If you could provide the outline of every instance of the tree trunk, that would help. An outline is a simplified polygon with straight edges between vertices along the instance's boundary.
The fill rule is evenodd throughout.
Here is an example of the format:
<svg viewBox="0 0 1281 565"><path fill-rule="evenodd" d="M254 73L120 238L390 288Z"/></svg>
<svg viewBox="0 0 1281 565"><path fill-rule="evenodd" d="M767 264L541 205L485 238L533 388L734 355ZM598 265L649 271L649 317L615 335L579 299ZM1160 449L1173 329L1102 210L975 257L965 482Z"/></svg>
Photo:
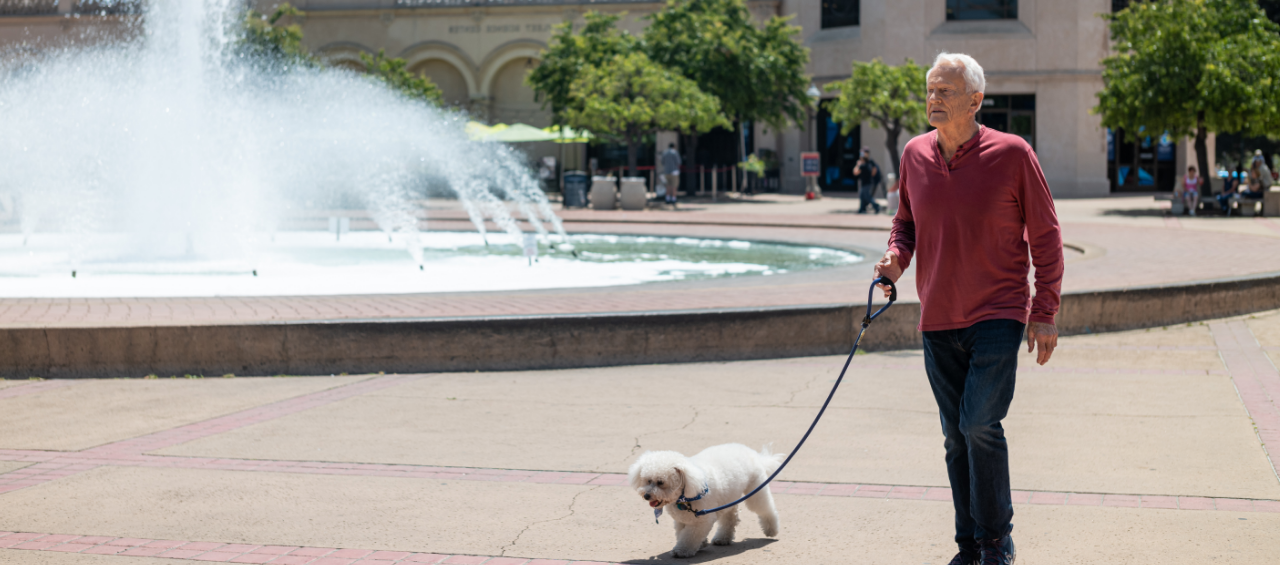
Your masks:
<svg viewBox="0 0 1281 565"><path fill-rule="evenodd" d="M898 139L902 131L902 127L896 120L891 127L885 124L883 126L886 132L886 146L891 157L892 164L896 179L898 179L900 174L899 168L901 158L897 148Z"/></svg>
<svg viewBox="0 0 1281 565"><path fill-rule="evenodd" d="M1205 112L1202 110L1197 112L1197 129L1194 146L1196 152L1198 167L1198 171L1202 184L1201 194L1205 195L1209 195L1211 191L1210 184L1210 173L1208 165L1208 155L1206 143L1208 133L1205 124Z"/></svg>
<svg viewBox="0 0 1281 565"><path fill-rule="evenodd" d="M637 176L637 160L638 148L637 135L630 132L626 134L628 176L634 177Z"/></svg>

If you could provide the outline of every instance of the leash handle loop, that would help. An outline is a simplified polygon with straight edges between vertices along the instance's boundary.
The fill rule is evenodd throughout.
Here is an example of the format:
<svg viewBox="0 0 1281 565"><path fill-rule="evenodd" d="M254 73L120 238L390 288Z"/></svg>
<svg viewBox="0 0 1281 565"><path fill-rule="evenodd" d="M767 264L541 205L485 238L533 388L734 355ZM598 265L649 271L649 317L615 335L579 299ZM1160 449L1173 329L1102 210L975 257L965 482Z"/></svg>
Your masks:
<svg viewBox="0 0 1281 565"><path fill-rule="evenodd" d="M730 503L713 508L702 510L691 510L695 516L701 516L719 511L736 505L748 499L767 486L783 470L796 454L808 438L821 418L841 383L858 348L862 337L872 319L876 318L893 304L897 297L894 283L885 277L877 277L869 289L867 310L868 314L863 321L862 326L836 381L811 425L791 452L775 471L764 481L749 493ZM878 283L890 285L891 291L890 301L874 314L871 313L872 305L872 293Z"/></svg>
<svg viewBox="0 0 1281 565"><path fill-rule="evenodd" d="M897 299L897 289L894 282L884 276L880 276L875 279L869 288L868 296L867 311L865 317L862 321L862 326L865 328L877 317L890 307ZM884 284L890 287L890 296L888 302L873 314L872 309L873 294L878 284Z"/></svg>

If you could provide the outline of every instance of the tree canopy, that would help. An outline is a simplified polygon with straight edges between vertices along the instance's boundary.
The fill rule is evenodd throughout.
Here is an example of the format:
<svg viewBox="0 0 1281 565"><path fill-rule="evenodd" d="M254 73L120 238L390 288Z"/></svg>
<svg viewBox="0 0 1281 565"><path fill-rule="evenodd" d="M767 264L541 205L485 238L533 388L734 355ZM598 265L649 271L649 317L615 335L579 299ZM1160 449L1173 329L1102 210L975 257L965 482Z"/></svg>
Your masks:
<svg viewBox="0 0 1281 565"><path fill-rule="evenodd" d="M717 126L729 126L728 122L722 114L719 101L714 97L700 90L694 82L652 61L643 53L638 51L614 56L598 65L584 68L571 85L564 117L566 125L616 139L627 144L629 174L636 175L637 148L644 137L658 130L707 131Z"/></svg>
<svg viewBox="0 0 1281 565"><path fill-rule="evenodd" d="M788 118L799 123L806 119L808 77L804 74L809 52L795 40L800 28L788 24L789 18L771 17L761 29L755 25L743 0L669 0L665 9L649 16L650 22L644 33L644 48L654 61L677 70L683 75L697 82L702 90L719 98L726 114L736 120L763 121L779 128Z"/></svg>
<svg viewBox="0 0 1281 565"><path fill-rule="evenodd" d="M834 120L842 125L842 134L847 134L855 127L864 122L887 130L886 145L892 158L894 170L897 176L899 167L898 138L902 132L914 133L925 129L928 124L925 99L927 69L918 65L909 57L901 66L888 66L878 58L869 63L854 60L850 78L825 86L827 90L839 92L839 98L826 104Z"/></svg>
<svg viewBox="0 0 1281 565"><path fill-rule="evenodd" d="M301 27L295 23L286 24L281 21L288 17L305 15L302 11L288 3L282 3L273 10L271 14L263 14L251 9L246 11L241 27L241 35L238 45L240 54L247 56L256 64L292 64L312 66L318 65L318 60L302 45L303 33Z"/></svg>
<svg viewBox="0 0 1281 565"><path fill-rule="evenodd" d="M391 89L412 100L422 101L437 106L441 106L443 102L443 93L428 77L408 71L406 67L406 60L399 58L387 58L382 48L375 57L361 52L360 57L365 66L368 76L383 83Z"/></svg>
<svg viewBox="0 0 1281 565"><path fill-rule="evenodd" d="M1207 174L1206 136L1208 132L1239 132L1276 138L1280 124L1277 102L1280 96L1278 25L1269 20L1254 0L1155 0L1132 3L1126 10L1102 16L1108 20L1116 54L1103 59L1105 88L1098 94L1099 104L1092 110L1101 116L1103 126L1137 132L1141 129L1178 136L1195 133L1199 169Z"/></svg>
<svg viewBox="0 0 1281 565"><path fill-rule="evenodd" d="M585 70L601 66L618 55L635 51L639 43L636 37L614 27L620 16L602 14L592 11L584 15L586 23L580 33L574 33L572 21L566 21L555 26L548 48L543 52L540 64L527 75L526 82L535 92L536 98L542 101L545 108L551 107L553 125L566 125L565 114L569 109L582 110L581 102L571 96L571 86Z"/></svg>
<svg viewBox="0 0 1281 565"><path fill-rule="evenodd" d="M735 120L762 121L780 128L788 119L801 123L806 117L808 78L804 72L810 54L795 38L801 29L788 23L790 18L773 16L760 29L754 24L743 0L669 0L665 9L651 15L644 36L644 48L654 61L677 70L683 75L697 82L702 90L719 98L726 114Z"/></svg>

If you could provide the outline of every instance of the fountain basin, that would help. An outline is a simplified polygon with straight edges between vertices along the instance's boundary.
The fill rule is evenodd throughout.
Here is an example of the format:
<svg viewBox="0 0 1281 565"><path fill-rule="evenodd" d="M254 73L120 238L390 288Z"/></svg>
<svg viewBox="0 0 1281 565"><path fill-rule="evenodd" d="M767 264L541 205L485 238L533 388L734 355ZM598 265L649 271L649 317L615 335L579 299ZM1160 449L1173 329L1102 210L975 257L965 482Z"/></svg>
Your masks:
<svg viewBox="0 0 1281 565"><path fill-rule="evenodd" d="M73 256L67 234L35 234L24 245L20 234L0 235L0 296L8 298L61 298L367 295L617 286L655 282L745 276L762 276L859 263L865 259L860 254L826 247L727 239L587 234L570 236L567 245L554 236L536 245L536 257L499 235L487 246L483 235L472 232L431 232L416 234L423 258L422 269L410 256L401 237L377 231L338 234L322 232L284 232L262 236L251 246L229 246L223 239L169 237L167 245L153 246L145 257L137 255L136 236L100 235ZM236 251L250 247L251 255Z"/></svg>

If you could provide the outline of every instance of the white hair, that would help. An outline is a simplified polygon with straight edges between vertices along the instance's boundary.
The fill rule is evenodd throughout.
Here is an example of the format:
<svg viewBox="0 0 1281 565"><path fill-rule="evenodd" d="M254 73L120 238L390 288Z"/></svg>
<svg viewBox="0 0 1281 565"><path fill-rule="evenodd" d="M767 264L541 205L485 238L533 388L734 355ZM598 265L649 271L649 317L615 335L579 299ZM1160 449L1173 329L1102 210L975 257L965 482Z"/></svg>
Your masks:
<svg viewBox="0 0 1281 565"><path fill-rule="evenodd" d="M959 67L962 71L968 93L979 92L984 92L986 84L983 68L979 65L977 61L968 55L964 54L942 52L936 58L929 72L942 67Z"/></svg>

